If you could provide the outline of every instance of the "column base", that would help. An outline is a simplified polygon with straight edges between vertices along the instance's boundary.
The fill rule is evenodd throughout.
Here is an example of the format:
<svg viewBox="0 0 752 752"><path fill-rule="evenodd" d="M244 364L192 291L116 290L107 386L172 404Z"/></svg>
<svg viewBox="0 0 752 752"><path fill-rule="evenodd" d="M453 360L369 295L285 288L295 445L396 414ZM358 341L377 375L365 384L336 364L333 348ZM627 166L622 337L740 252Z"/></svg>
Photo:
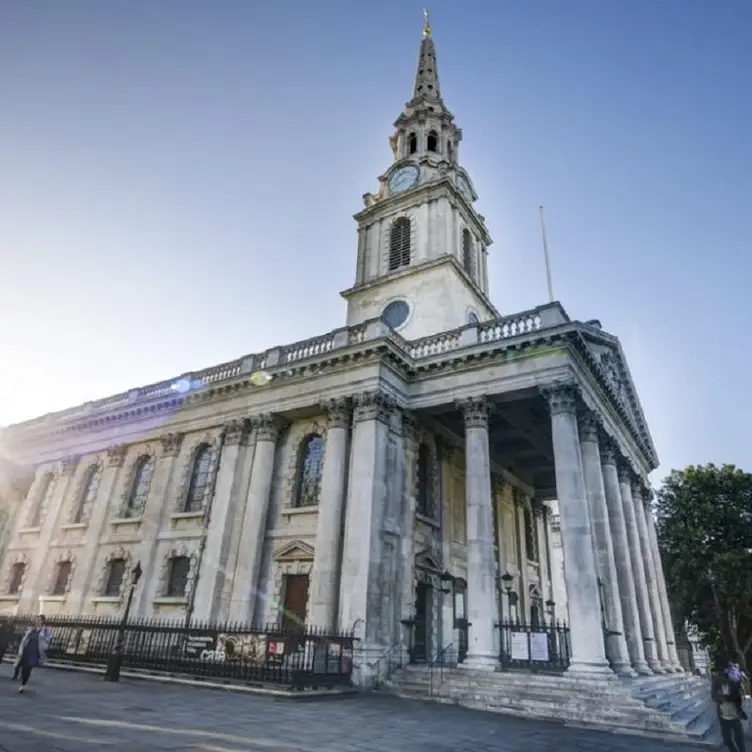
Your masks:
<svg viewBox="0 0 752 752"><path fill-rule="evenodd" d="M636 670L629 664L623 663L625 664L612 664L611 668L617 676L631 678L635 678L638 674Z"/></svg>
<svg viewBox="0 0 752 752"><path fill-rule="evenodd" d="M653 673L658 675L666 673L666 672L662 665L656 661L648 661L648 664Z"/></svg>
<svg viewBox="0 0 752 752"><path fill-rule="evenodd" d="M633 663L632 665L637 674L641 676L649 676L653 675L653 672L646 662L640 662L638 663Z"/></svg>
<svg viewBox="0 0 752 752"><path fill-rule="evenodd" d="M578 677L595 677L606 678L610 677L615 678L615 675L608 663L598 663L572 662L566 671L566 675Z"/></svg>
<svg viewBox="0 0 752 752"><path fill-rule="evenodd" d="M684 667L680 664L672 664L672 668L675 673L686 673L686 671Z"/></svg>
<svg viewBox="0 0 752 752"><path fill-rule="evenodd" d="M671 673L675 673L673 666L672 666L668 663L663 663L662 666L663 673L669 674Z"/></svg>
<svg viewBox="0 0 752 752"><path fill-rule="evenodd" d="M459 669L479 670L488 671L496 671L499 666L499 660L494 654L471 654L469 653L463 662L457 665Z"/></svg>

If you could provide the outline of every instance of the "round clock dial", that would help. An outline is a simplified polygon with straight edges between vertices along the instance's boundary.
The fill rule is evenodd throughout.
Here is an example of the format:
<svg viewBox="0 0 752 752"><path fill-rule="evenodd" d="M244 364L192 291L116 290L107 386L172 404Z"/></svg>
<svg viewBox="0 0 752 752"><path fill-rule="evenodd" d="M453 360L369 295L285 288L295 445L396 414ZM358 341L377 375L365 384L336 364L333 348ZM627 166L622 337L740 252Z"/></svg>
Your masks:
<svg viewBox="0 0 752 752"><path fill-rule="evenodd" d="M460 191L464 197L468 202L472 202L472 191L469 184L467 180L463 175L459 175L457 179L457 185Z"/></svg>
<svg viewBox="0 0 752 752"><path fill-rule="evenodd" d="M406 165L396 170L390 177L388 182L388 186L391 193L399 193L409 189L415 185L418 179L419 173L419 168L414 165Z"/></svg>

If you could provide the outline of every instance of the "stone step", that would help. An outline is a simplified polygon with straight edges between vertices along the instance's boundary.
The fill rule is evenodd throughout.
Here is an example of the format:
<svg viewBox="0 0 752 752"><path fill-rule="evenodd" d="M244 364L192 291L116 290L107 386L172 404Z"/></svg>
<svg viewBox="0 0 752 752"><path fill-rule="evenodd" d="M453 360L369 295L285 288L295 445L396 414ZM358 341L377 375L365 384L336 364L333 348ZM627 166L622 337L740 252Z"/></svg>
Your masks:
<svg viewBox="0 0 752 752"><path fill-rule="evenodd" d="M641 697L636 698L649 706L662 711L671 711L677 708L683 707L692 702L698 699L709 699L710 695L709 688L703 686L697 687L691 686L677 689L670 693L656 697L652 696L646 699Z"/></svg>

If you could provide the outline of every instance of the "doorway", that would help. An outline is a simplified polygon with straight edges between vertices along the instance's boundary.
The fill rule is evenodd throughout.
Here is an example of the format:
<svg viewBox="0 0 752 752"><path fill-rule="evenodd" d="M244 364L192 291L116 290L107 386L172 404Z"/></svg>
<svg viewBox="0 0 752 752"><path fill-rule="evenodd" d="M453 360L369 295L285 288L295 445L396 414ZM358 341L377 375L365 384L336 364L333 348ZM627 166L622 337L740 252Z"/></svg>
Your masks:
<svg viewBox="0 0 752 752"><path fill-rule="evenodd" d="M418 582L416 588L415 615L412 660L416 662L426 661L430 653L430 643L432 600L432 588L430 584L425 582Z"/></svg>
<svg viewBox="0 0 752 752"><path fill-rule="evenodd" d="M298 649L302 643L305 629L309 591L309 575L285 575L284 588L284 606L282 624L285 637L285 650L288 654Z"/></svg>

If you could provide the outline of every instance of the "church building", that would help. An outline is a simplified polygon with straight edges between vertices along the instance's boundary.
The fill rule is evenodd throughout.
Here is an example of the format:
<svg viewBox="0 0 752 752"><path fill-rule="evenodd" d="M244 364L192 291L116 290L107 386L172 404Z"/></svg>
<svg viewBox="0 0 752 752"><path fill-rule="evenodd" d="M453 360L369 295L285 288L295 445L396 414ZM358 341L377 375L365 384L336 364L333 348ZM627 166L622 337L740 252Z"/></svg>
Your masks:
<svg viewBox="0 0 752 752"><path fill-rule="evenodd" d="M122 614L130 571L138 561L143 572L133 599L133 616L265 623L291 619L328 630L355 630L361 683L380 657L396 651L414 661L429 660L454 643L463 666L494 671L509 648L505 624L532 633L556 623L566 624L566 662L571 675L643 675L681 671L651 509L648 475L659 463L619 340L596 321L573 321L558 302L511 314L497 311L489 291L488 258L492 244L469 172L462 166L462 132L443 100L432 28L425 24L411 98L395 121L390 143L394 156L358 213L353 286L341 293L347 304L346 322L333 331L13 425L2 431L4 508L13 510L0 565L0 612L108 616ZM552 561L552 536L560 543L563 565Z"/></svg>

